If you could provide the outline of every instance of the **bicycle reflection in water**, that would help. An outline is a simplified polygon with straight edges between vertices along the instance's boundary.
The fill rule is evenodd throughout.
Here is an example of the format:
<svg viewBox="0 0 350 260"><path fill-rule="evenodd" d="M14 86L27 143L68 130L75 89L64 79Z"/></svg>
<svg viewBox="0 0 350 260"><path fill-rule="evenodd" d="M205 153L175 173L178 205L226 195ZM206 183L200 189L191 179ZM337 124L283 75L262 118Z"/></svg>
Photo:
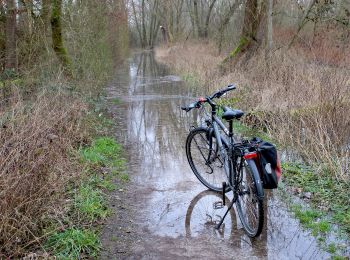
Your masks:
<svg viewBox="0 0 350 260"><path fill-rule="evenodd" d="M267 256L267 241L266 228L265 226L262 233L259 238L251 238L246 235L241 224L238 216L234 207L230 210L219 230L215 229L216 224L220 222L222 217L226 211L231 200L226 196L225 197L226 202L224 206L222 203L222 194L210 190L206 190L201 192L192 199L186 213L185 222L186 238L193 238L205 235L215 237L229 242L231 246L249 251L252 256Z"/></svg>

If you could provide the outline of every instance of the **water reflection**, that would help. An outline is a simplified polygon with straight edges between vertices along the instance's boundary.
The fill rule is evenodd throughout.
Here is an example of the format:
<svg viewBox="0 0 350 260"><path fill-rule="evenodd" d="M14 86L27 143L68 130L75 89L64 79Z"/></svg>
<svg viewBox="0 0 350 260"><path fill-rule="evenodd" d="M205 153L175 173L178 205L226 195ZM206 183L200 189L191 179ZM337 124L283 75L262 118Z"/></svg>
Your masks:
<svg viewBox="0 0 350 260"><path fill-rule="evenodd" d="M330 256L318 249L316 240L306 232L301 231L297 221L291 218L284 205L273 194L269 194L266 200L265 211L267 221L261 236L256 239L251 239L245 235L242 226L233 209L225 220L221 230L215 230L213 227L223 214L224 208L213 208L213 203L220 201L221 196L213 192L203 191L203 187L195 177L188 165L184 147L189 126L194 122L198 122L199 115L195 113L186 113L180 110L180 106L189 103L193 94L176 76L170 75L167 69L155 61L152 52L143 52L133 56L123 67L118 70L115 80L108 89L110 104L110 109L113 113L119 130L116 134L118 140L124 144L130 154L129 163L129 172L133 182L136 186L138 211L138 223L143 231L148 235L178 239L196 239L201 238L212 239L214 246L217 242L233 257L239 253L247 257L278 259L299 259L324 258ZM116 105L112 101L117 98L123 101Z"/></svg>

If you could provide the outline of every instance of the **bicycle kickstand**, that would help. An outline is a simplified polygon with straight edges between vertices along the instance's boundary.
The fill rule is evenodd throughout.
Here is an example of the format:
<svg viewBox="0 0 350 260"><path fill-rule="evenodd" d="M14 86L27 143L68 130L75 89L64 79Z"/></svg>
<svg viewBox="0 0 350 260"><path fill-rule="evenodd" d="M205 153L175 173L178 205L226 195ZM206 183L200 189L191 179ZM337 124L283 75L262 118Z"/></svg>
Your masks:
<svg viewBox="0 0 350 260"><path fill-rule="evenodd" d="M220 229L221 226L226 216L233 206L233 205L235 202L235 200L233 199L228 207L228 208L224 215L221 219L219 223L215 226L215 229Z"/></svg>
<svg viewBox="0 0 350 260"><path fill-rule="evenodd" d="M233 205L235 202L236 201L234 197L228 207L228 208L224 215L221 219L219 223L217 224L215 228L218 229L220 229L220 227L222 224L226 216L233 206ZM222 187L222 195L223 205L225 205L225 194L226 186L226 182L223 182Z"/></svg>

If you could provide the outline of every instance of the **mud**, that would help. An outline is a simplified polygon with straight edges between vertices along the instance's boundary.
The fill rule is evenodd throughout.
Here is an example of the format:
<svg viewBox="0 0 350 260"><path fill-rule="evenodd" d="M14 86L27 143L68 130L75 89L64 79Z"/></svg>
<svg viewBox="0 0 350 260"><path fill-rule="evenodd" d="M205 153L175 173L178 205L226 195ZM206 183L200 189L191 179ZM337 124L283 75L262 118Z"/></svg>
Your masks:
<svg viewBox="0 0 350 260"><path fill-rule="evenodd" d="M266 220L262 235L256 239L250 239L244 232L235 210L227 217L221 230L215 230L214 225L219 219L225 209L213 210L213 202L220 200L217 194L207 191L194 176L187 162L184 146L190 124L196 119L192 113L187 114L180 110L180 106L191 102L193 94L177 76L171 74L167 68L155 62L152 52L144 52L136 54L118 70L114 81L107 89L110 108L118 128L116 137L125 147L129 156L128 170L131 180L125 189L114 192L111 197L114 213L106 225L102 233L103 250L101 259L278 259L326 259L332 257L318 247L316 239L306 231L302 230L297 221L288 212L284 203L275 193L268 193L265 206ZM117 99L122 101L115 105L113 100Z"/></svg>

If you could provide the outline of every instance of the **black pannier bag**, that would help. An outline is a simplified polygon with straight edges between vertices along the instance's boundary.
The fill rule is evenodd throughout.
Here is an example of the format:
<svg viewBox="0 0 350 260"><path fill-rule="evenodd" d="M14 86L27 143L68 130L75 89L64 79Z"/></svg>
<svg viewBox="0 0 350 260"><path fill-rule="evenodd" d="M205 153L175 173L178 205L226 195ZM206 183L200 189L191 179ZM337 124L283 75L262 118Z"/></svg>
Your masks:
<svg viewBox="0 0 350 260"><path fill-rule="evenodd" d="M258 165L260 173L263 183L263 189L274 189L278 187L278 182L280 178L281 174L281 167L276 148L273 144L260 140L256 140L256 147L258 158Z"/></svg>

